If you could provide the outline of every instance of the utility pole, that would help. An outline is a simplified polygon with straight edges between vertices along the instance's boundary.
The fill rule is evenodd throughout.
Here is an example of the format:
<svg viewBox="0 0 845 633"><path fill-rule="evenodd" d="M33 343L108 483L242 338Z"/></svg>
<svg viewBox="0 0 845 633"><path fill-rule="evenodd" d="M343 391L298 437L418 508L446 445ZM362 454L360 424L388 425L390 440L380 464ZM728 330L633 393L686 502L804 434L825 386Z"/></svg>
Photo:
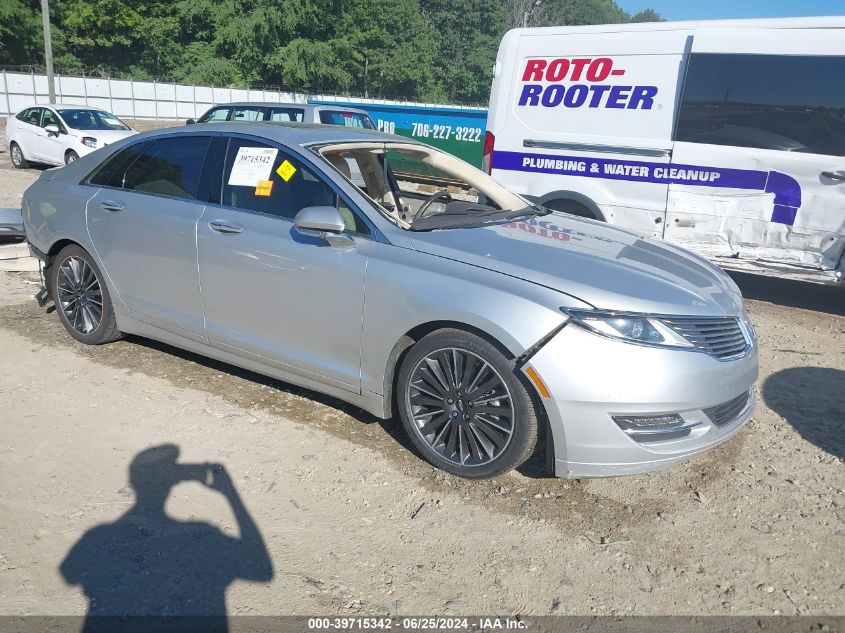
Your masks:
<svg viewBox="0 0 845 633"><path fill-rule="evenodd" d="M542 2L542 0L533 0L529 10L525 11L523 15L523 28L527 28L529 20L532 15L534 11Z"/></svg>
<svg viewBox="0 0 845 633"><path fill-rule="evenodd" d="M51 32L49 12L48 0L41 0L43 24L45 55L45 60L47 72L47 77L49 100L52 105L56 102L54 80L53 55L52 49Z"/></svg>

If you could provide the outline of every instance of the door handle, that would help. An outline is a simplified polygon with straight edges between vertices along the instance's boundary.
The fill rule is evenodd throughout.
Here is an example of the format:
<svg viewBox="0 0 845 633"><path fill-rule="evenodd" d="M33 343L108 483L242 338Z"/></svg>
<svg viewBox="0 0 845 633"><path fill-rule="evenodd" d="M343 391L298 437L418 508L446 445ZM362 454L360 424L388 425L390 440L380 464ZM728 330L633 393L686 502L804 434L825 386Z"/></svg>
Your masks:
<svg viewBox="0 0 845 633"><path fill-rule="evenodd" d="M822 177L837 181L845 181L845 171L825 171L820 173Z"/></svg>
<svg viewBox="0 0 845 633"><path fill-rule="evenodd" d="M213 230L220 233L235 234L243 232L243 227L228 223L222 220L209 221L209 227Z"/></svg>
<svg viewBox="0 0 845 633"><path fill-rule="evenodd" d="M111 212L117 212L122 210L126 207L123 203L112 201L103 201L100 205L103 210Z"/></svg>

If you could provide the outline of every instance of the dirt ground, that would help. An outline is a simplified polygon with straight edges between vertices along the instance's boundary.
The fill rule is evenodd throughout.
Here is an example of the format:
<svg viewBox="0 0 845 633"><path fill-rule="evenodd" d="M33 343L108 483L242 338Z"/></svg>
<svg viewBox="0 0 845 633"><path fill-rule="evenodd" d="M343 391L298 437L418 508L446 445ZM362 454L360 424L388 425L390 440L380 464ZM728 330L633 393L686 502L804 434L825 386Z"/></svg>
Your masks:
<svg viewBox="0 0 845 633"><path fill-rule="evenodd" d="M489 481L465 482L433 469L414 455L396 423L380 421L337 401L136 337L93 349L77 344L30 298L39 287L36 275L4 273L0 275L0 614L84 614L89 606L82 587L95 599L93 609L125 603L156 605L170 613L192 612L182 579L224 592L230 614L720 614L845 615L845 291L737 274L759 336L761 353L760 402L756 418L729 443L687 463L653 475L574 482L540 477L530 468ZM181 464L222 464L233 483L202 484L195 468L170 469L145 448L177 445ZM38 170L14 171L0 152L0 206L14 206ZM187 526L174 540L149 538L178 520Z"/></svg>

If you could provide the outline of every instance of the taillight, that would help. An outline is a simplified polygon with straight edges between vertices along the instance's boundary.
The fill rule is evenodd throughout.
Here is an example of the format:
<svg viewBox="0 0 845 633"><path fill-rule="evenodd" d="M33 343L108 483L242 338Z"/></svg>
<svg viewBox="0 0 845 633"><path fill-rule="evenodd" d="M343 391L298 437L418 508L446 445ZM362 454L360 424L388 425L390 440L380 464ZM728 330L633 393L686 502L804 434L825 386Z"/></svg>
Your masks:
<svg viewBox="0 0 845 633"><path fill-rule="evenodd" d="M495 138L493 134L490 131L486 131L484 139L482 163L482 169L490 175L492 167L492 157L494 148Z"/></svg>

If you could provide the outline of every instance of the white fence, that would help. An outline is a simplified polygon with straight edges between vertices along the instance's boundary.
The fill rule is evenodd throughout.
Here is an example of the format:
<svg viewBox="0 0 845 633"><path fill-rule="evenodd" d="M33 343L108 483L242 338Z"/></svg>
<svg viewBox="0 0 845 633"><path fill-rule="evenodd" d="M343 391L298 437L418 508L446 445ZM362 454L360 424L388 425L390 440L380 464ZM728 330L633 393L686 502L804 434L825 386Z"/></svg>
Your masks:
<svg viewBox="0 0 845 633"><path fill-rule="evenodd" d="M238 101L277 102L305 102L307 97L303 94L281 92L259 89L243 89L223 87L185 85L170 83L55 75L56 102L87 105L104 109L120 117L148 119L186 119L201 116L212 104ZM49 103L46 75L1 71L0 76L0 116L12 114L33 103Z"/></svg>

